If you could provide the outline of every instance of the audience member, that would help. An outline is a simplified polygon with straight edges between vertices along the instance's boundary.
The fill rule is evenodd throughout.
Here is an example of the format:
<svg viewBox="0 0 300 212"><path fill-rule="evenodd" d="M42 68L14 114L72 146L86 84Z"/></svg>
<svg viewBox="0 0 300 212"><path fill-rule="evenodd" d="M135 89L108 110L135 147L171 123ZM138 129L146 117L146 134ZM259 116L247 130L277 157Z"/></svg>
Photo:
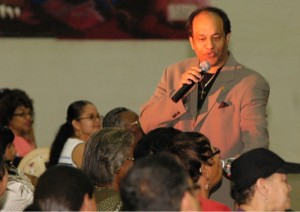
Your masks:
<svg viewBox="0 0 300 212"><path fill-rule="evenodd" d="M122 207L122 203L120 198L118 189L119 181L126 172L134 160L132 156L134 138L131 133L124 129L106 127L94 134L92 136L87 143L83 158L82 170L88 175L95 185L95 194L98 211L119 211Z"/></svg>
<svg viewBox="0 0 300 212"><path fill-rule="evenodd" d="M1 125L0 136L0 148L1 158L3 157L6 162L8 166L8 178L7 187L4 193L0 198L0 206L1 210L6 211L21 211L33 202L33 194L34 188L30 180L18 169L11 163L14 158L15 154L14 145L13 147L14 133L7 127Z"/></svg>
<svg viewBox="0 0 300 212"><path fill-rule="evenodd" d="M86 142L92 134L102 128L101 123L100 116L98 112L96 107L90 102L85 100L81 100L73 102L69 106L67 112L66 122L62 124L52 144L50 153L49 162L46 167L50 167L59 164L77 167L81 167L82 160L85 144Z"/></svg>
<svg viewBox="0 0 300 212"><path fill-rule="evenodd" d="M25 210L29 211L31 210L40 211L96 211L96 207L95 200L93 195L94 189L93 185L89 178L79 169L73 167L55 166L46 170L40 177L35 190L34 197L34 203Z"/></svg>
<svg viewBox="0 0 300 212"><path fill-rule="evenodd" d="M0 123L7 126L12 130L15 135L15 139L13 142L14 147L16 151L15 159L14 164L16 167L19 163L20 159L36 147L35 137L33 129L34 113L33 102L31 98L22 90L18 89L1 89L0 94Z"/></svg>
<svg viewBox="0 0 300 212"><path fill-rule="evenodd" d="M211 146L207 137L197 132L182 132L170 127L168 128L158 128L149 132L143 138L138 144L135 150L135 159L137 160L143 157L164 152L171 153L175 155L182 166L189 174L194 183L200 186L200 191L197 197L201 205L203 211L230 211L229 207L221 203L209 199L210 193L212 191L216 188L221 181L222 177L222 169L219 156L220 150Z"/></svg>
<svg viewBox="0 0 300 212"><path fill-rule="evenodd" d="M287 174L292 173L300 173L300 164L287 162L273 152L263 148L257 148L241 155L241 156L232 162L231 171L231 195L235 201L237 206L237 211L284 211L289 210L291 206L290 197L291 187L288 182L287 178Z"/></svg>
<svg viewBox="0 0 300 212"><path fill-rule="evenodd" d="M197 197L200 202L203 211L232 211L229 207L219 202L209 199L212 192L216 190L221 182L223 172L220 159L220 152L221 152L218 148L211 146L209 139L205 136L200 133L196 132L183 132L177 136L174 140L173 144L167 149L167 151L174 154L178 157L179 161L182 166L190 175L194 183L198 184L200 187L200 191Z"/></svg>
<svg viewBox="0 0 300 212"><path fill-rule="evenodd" d="M7 169L6 164L2 155L1 153L0 160L0 197L5 193L7 185L8 179L8 173Z"/></svg>
<svg viewBox="0 0 300 212"><path fill-rule="evenodd" d="M187 23L187 30L191 47L194 50L196 57L186 59L171 65L166 68L154 93L150 99L141 108L141 112L140 117L141 125L145 133L158 127L170 126L185 131L194 131L199 132L207 136L215 147L216 146L222 150L221 157L223 158L236 157L241 154L254 148L264 147L269 148L269 137L267 125L267 119L266 109L268 101L270 89L268 82L258 73L237 62L229 48L231 32L231 23L226 13L221 9L214 7L205 7L196 10L190 14ZM228 195L230 188L230 182L225 178L223 178L222 187L211 197L227 204L232 204L232 200ZM173 98L182 87L190 84L191 89L180 98ZM206 60L210 65L206 74L202 74L199 65Z"/></svg>
<svg viewBox="0 0 300 212"><path fill-rule="evenodd" d="M173 157L167 154L159 154L144 158L143 158L135 162L132 168L128 172L126 176L120 181L120 193L124 206L124 210L129 211L200 211L199 205L195 197L195 190L199 186L195 186L187 174Z"/></svg>
<svg viewBox="0 0 300 212"><path fill-rule="evenodd" d="M103 119L103 127L120 127L126 129L132 133L134 133L133 134L135 138L135 142L135 146L141 138L142 138L144 134L141 128L139 121L139 116L135 112L128 109L129 108L122 107L118 107L113 109L106 114Z"/></svg>

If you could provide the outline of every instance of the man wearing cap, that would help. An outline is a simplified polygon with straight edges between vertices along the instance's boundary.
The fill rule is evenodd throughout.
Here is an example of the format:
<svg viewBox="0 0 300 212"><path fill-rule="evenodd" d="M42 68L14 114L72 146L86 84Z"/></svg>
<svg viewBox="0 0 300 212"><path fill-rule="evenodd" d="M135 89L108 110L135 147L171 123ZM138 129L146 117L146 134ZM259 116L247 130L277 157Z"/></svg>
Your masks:
<svg viewBox="0 0 300 212"><path fill-rule="evenodd" d="M284 161L283 159L273 152L264 148L257 148L241 155L241 156L232 162L231 171L231 197L235 200L238 211L284 211L291 208L290 197L291 187L288 183L286 174L293 173L300 173L300 164L292 163Z"/></svg>

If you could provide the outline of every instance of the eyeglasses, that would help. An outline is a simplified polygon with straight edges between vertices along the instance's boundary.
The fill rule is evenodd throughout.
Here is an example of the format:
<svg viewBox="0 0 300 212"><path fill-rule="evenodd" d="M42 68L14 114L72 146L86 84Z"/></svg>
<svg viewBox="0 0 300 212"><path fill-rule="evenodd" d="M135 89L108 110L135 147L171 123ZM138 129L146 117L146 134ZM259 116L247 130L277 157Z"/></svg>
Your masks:
<svg viewBox="0 0 300 212"><path fill-rule="evenodd" d="M13 116L18 116L24 118L26 118L28 116L34 117L34 113L32 112L22 112L18 113L14 113Z"/></svg>
<svg viewBox="0 0 300 212"><path fill-rule="evenodd" d="M96 115L92 114L86 117L82 117L75 119L79 121L79 120L88 119L92 121L96 121L96 119L101 120L101 116L98 114Z"/></svg>
<svg viewBox="0 0 300 212"><path fill-rule="evenodd" d="M215 147L214 150L215 150L212 154L208 156L208 159L213 158L215 155L220 154L221 150L220 149Z"/></svg>

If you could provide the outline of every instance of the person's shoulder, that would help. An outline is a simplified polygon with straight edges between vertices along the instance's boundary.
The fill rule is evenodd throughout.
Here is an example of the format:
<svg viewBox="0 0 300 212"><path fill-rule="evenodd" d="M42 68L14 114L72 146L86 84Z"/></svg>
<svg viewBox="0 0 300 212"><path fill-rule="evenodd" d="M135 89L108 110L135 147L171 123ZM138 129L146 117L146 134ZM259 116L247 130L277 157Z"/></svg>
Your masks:
<svg viewBox="0 0 300 212"><path fill-rule="evenodd" d="M237 75L241 75L239 76L243 78L248 77L253 78L262 81L267 82L267 81L263 75L257 71L252 69L245 65L239 63L235 58L231 52L229 58L229 59L226 65L225 66L225 70L231 71L232 70L236 70L239 72L233 72Z"/></svg>
<svg viewBox="0 0 300 212"><path fill-rule="evenodd" d="M8 196L16 198L27 199L31 200L33 197L34 188L30 181L24 174L20 173L21 174L13 175L9 175L9 180L7 184L7 188L6 192L8 193Z"/></svg>
<svg viewBox="0 0 300 212"><path fill-rule="evenodd" d="M205 211L231 211L231 209L226 205L220 202L215 201L215 200L203 198L204 197L198 197L199 200L202 206L202 210Z"/></svg>
<svg viewBox="0 0 300 212"><path fill-rule="evenodd" d="M266 78L259 72L250 68L244 66L244 68L242 69L244 73L241 75L245 75L243 76L248 79L246 80L249 82L251 82L251 80L257 83L259 82L261 83L268 84L268 82Z"/></svg>
<svg viewBox="0 0 300 212"><path fill-rule="evenodd" d="M85 142L77 138L71 137L69 137L66 142L66 143L75 144L80 144Z"/></svg>

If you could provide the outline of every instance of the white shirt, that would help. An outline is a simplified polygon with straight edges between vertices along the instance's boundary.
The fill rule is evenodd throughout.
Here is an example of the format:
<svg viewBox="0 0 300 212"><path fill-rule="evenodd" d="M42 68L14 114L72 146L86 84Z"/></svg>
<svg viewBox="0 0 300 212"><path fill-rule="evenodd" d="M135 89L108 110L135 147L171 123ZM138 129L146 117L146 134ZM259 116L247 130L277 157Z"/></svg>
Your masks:
<svg viewBox="0 0 300 212"><path fill-rule="evenodd" d="M9 174L9 176L6 190L4 194L0 197L0 205L1 211L22 211L33 202L33 198L34 188L30 181L21 171L14 167L13 170L14 168L15 175L13 175Z"/></svg>
<svg viewBox="0 0 300 212"><path fill-rule="evenodd" d="M68 138L64 146L59 159L58 164L61 165L66 165L70 166L77 167L72 158L72 153L76 146L82 143L85 143L81 140L76 138Z"/></svg>

